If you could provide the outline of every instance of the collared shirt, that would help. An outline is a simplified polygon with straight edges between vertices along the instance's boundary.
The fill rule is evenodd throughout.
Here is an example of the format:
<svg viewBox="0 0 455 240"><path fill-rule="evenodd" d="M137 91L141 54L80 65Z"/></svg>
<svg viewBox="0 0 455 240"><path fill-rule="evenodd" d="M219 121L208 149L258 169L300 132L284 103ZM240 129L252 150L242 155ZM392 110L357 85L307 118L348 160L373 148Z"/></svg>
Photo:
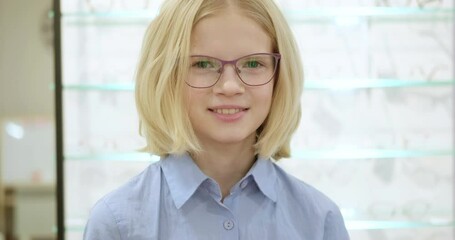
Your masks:
<svg viewBox="0 0 455 240"><path fill-rule="evenodd" d="M339 208L327 197L309 185L289 175L269 159L258 158L247 174L231 189L230 193L223 201L219 185L201 171L188 154L182 155L170 155L151 165L141 173L123 186L102 198L92 209L84 234L84 239L89 240L131 239L136 240L242 240L344 240L349 239Z"/></svg>

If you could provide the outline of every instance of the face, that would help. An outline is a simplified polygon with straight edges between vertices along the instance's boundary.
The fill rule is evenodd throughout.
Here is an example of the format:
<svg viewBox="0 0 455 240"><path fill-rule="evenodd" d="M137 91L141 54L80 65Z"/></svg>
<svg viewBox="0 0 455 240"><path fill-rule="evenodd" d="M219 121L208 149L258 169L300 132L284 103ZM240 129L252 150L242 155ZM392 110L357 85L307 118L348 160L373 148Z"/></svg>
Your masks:
<svg viewBox="0 0 455 240"><path fill-rule="evenodd" d="M271 107L274 80L263 86L247 86L238 78L233 65L225 65L224 70L217 83L209 88L193 88L186 85L184 91L189 117L195 132L203 147L208 148L216 144L224 146L228 144L241 144L245 146L252 145L255 141L256 130L261 126L268 114ZM212 16L202 19L193 29L191 41L191 55L203 55L225 60L231 60L255 53L272 53L273 49L271 37L256 22L235 10L227 10Z"/></svg>

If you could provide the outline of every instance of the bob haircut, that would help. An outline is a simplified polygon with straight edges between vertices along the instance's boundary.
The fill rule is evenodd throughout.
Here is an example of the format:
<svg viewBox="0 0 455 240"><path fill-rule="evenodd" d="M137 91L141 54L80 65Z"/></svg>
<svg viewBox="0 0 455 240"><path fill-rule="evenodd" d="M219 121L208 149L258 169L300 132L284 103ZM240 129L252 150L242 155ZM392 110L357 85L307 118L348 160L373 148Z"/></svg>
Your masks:
<svg viewBox="0 0 455 240"><path fill-rule="evenodd" d="M183 89L186 85L185 81L189 68L190 42L193 27L201 20L227 8L233 7L258 23L269 35L273 42L274 52L281 53L279 68L276 74L271 106L269 114L257 131L257 141L254 146L256 154L265 157L271 157L276 160L290 156L290 140L300 121L301 111L300 99L303 86L303 71L298 49L291 31L284 17L273 0L165 0L158 15L151 23L146 31L136 74L136 83L135 94L140 123L139 132L146 138L147 146L142 150L161 156L172 154L181 154L185 152L195 153L203 151L194 132L185 107Z"/></svg>

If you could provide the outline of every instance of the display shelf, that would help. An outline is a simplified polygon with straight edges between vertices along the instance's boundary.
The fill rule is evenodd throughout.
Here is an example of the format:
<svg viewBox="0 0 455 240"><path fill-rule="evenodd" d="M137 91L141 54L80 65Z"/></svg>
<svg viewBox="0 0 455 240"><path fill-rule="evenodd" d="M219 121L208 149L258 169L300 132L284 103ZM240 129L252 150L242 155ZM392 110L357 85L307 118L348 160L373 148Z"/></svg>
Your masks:
<svg viewBox="0 0 455 240"><path fill-rule="evenodd" d="M411 19L424 17L439 20L441 16L453 17L453 9L440 8L426 9L411 7L344 7L336 8L312 8L292 10L285 10L284 12L292 21L318 19L329 19L341 17L364 17L372 19L383 19L399 17L411 17Z"/></svg>
<svg viewBox="0 0 455 240"><path fill-rule="evenodd" d="M413 80L391 79L368 79L341 78L337 79L305 80L305 89L314 90L344 90L357 89L380 88L392 88L415 87L427 87L448 86L455 85L455 80L437 80L429 81ZM77 91L134 91L134 83L107 83L105 84L67 84L62 87L66 90ZM54 90L56 88L52 85L49 87Z"/></svg>
<svg viewBox="0 0 455 240"><path fill-rule="evenodd" d="M145 19L149 20L153 18L158 14L158 10L129 10L125 11L116 10L112 11L86 12L82 11L78 12L62 12L62 16L65 21L76 19L133 19L140 20ZM54 14L49 14L52 15Z"/></svg>
<svg viewBox="0 0 455 240"><path fill-rule="evenodd" d="M436 157L445 156L454 156L454 151L450 149L442 150L409 150L377 149L319 149L315 150L308 150L294 151L291 153L291 157L303 160L310 160L351 159L384 159L407 158ZM78 161L147 161L154 162L159 160L159 157L148 153L140 152L98 152L96 153L72 153L65 155L65 160Z"/></svg>
<svg viewBox="0 0 455 240"><path fill-rule="evenodd" d="M120 11L98 12L73 12L63 13L64 20L63 18L64 23L70 24L81 25L90 25L94 24L99 25L117 25L130 24L147 25L159 12L152 10L137 10L135 11Z"/></svg>
<svg viewBox="0 0 455 240"><path fill-rule="evenodd" d="M336 79L328 79L308 80L304 83L305 89L322 90L342 90L357 89L380 88L392 88L415 87L429 87L446 86L455 85L455 80L436 80L428 81L405 79L407 80L399 79L379 79L369 78L371 79L363 78L356 79L352 78L340 78Z"/></svg>
<svg viewBox="0 0 455 240"><path fill-rule="evenodd" d="M159 160L159 157L148 153L142 152L111 152L107 153L100 153L84 154L78 153L80 154L71 154L65 155L65 160L78 161L95 161L93 160L100 161L137 161L154 162Z"/></svg>
<svg viewBox="0 0 455 240"><path fill-rule="evenodd" d="M437 21L451 19L455 10L451 8L439 8L426 9L411 7L342 7L340 8L309 8L292 10L288 9L283 10L284 14L293 22L298 22L303 20L308 21L316 21L336 19L340 17L357 17L366 18L374 20L395 20L405 18L409 20L417 20L421 19ZM146 24L158 14L157 10L135 10L127 11L115 10L113 11L85 12L63 12L62 15L65 23L82 24L114 24L127 23ZM49 16L53 16L53 13L49 13Z"/></svg>
<svg viewBox="0 0 455 240"><path fill-rule="evenodd" d="M308 160L333 159L384 159L407 158L436 157L439 156L454 156L454 152L453 149L434 150L419 150L415 149L413 150L391 149L359 149L351 148L353 149L343 148L338 149L323 149L294 151L293 150L291 154L293 158Z"/></svg>
<svg viewBox="0 0 455 240"><path fill-rule="evenodd" d="M62 87L66 90L79 91L133 91L134 89L134 83L108 83L104 84L66 84ZM55 87L51 86L51 90Z"/></svg>
<svg viewBox="0 0 455 240"><path fill-rule="evenodd" d="M444 220L422 221L370 221L366 220L362 221L356 220L350 221L346 221L346 226L348 230L370 230L393 229L416 228L429 228L450 227L455 227L455 222L451 220Z"/></svg>

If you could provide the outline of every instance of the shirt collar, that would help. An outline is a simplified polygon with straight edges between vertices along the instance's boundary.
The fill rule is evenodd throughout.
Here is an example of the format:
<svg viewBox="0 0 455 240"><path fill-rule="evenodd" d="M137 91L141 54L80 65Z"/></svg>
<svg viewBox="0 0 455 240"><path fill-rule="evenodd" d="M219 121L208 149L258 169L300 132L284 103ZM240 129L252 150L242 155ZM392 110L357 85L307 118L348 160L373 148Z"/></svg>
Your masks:
<svg viewBox="0 0 455 240"><path fill-rule="evenodd" d="M203 182L208 178L198 167L191 158L188 154L176 155L169 155L161 160L161 167L165 177L175 204L178 209L190 198L200 185Z"/></svg>
<svg viewBox="0 0 455 240"><path fill-rule="evenodd" d="M180 209L206 179L210 178L204 174L194 162L190 156L187 154L177 155L171 154L160 161L162 170L170 190L171 195L177 208ZM258 187L262 193L274 202L277 200L276 187L276 173L273 165L274 163L268 158L259 157L242 180L252 176Z"/></svg>
<svg viewBox="0 0 455 240"><path fill-rule="evenodd" d="M252 174L254 180L258 186L258 187L262 193L274 202L278 201L277 200L276 184L277 176L273 163L270 158L258 157L258 158L250 170L246 175L245 178Z"/></svg>

